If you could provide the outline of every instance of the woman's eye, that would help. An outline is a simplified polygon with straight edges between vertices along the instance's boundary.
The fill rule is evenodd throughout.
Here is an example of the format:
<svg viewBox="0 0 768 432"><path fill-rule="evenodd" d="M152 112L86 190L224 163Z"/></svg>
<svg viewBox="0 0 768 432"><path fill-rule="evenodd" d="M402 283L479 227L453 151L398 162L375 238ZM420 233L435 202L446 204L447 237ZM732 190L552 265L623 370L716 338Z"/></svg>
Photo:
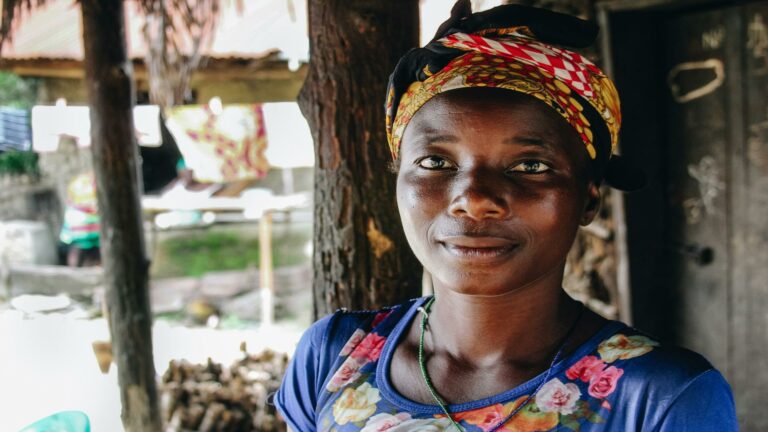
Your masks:
<svg viewBox="0 0 768 432"><path fill-rule="evenodd" d="M428 156L418 161L418 165L423 168L433 170L445 169L455 167L452 163L446 159L442 157L436 156Z"/></svg>
<svg viewBox="0 0 768 432"><path fill-rule="evenodd" d="M510 172L530 174L538 174L546 172L551 169L548 165L542 162L538 161L525 161L509 169Z"/></svg>

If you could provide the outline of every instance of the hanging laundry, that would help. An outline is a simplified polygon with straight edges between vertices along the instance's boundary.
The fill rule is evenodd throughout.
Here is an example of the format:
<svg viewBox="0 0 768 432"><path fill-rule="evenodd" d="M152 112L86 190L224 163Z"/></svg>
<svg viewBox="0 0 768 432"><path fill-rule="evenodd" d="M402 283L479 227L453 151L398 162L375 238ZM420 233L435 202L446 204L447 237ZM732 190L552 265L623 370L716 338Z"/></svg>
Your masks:
<svg viewBox="0 0 768 432"><path fill-rule="evenodd" d="M204 182L226 182L260 178L266 175L269 165L264 155L267 145L267 139L262 105L230 105L214 111L207 105L170 107L166 112L166 124L173 136L188 168L192 170L196 180Z"/></svg>

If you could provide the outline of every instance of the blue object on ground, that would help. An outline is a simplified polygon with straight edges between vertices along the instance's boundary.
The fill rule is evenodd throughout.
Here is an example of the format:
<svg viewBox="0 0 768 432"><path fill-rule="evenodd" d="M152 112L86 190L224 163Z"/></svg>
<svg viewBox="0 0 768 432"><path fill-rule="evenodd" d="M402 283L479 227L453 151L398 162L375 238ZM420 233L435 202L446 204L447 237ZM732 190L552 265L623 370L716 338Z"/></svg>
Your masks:
<svg viewBox="0 0 768 432"><path fill-rule="evenodd" d="M44 418L24 428L20 432L90 432L90 424L88 416L84 413L79 411L63 411Z"/></svg>

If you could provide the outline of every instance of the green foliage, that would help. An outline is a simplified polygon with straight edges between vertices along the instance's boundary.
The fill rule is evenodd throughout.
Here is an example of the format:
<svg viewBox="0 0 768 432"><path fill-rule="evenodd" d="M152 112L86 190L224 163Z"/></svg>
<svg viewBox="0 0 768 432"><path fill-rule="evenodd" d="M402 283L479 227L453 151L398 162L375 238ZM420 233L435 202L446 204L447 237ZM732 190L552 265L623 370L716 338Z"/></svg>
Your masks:
<svg viewBox="0 0 768 432"><path fill-rule="evenodd" d="M0 154L0 176L7 175L17 176L20 175L28 175L34 178L39 177L38 155L32 151L9 151L4 153Z"/></svg>
<svg viewBox="0 0 768 432"><path fill-rule="evenodd" d="M188 235L168 239L161 242L152 267L153 278L175 277L199 277L209 272L227 270L241 270L251 267L258 268L260 262L259 243L258 236L246 231L240 232L203 230L205 231L190 231ZM276 232L272 239L274 267L298 265L309 260L304 254L304 247L311 238L311 230L291 230L286 232Z"/></svg>
<svg viewBox="0 0 768 432"><path fill-rule="evenodd" d="M30 109L36 103L38 82L36 79L28 78L23 78L11 73L5 72L0 72L0 106L7 106L24 109Z"/></svg>

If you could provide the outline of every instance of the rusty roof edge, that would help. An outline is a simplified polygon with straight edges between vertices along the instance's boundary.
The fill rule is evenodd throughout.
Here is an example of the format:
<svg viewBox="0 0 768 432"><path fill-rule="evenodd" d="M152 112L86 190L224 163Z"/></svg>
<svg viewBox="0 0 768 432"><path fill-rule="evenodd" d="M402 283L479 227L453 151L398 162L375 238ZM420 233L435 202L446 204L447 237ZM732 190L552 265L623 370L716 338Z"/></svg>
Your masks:
<svg viewBox="0 0 768 432"><path fill-rule="evenodd" d="M259 73L279 73L288 76L306 73L307 64L302 62L298 71L291 70L288 65L288 60L277 58L265 58L259 59L235 57L227 57L221 58L215 57L210 59L196 72L203 74L214 74L222 72L231 72L242 78L259 78ZM14 73L21 76L48 78L69 78L76 79L84 77L84 66L82 60L64 57L60 58L41 57L37 58L16 59L0 58L0 70ZM131 60L135 69L135 74L138 79L146 78L146 69L143 59L135 58Z"/></svg>

